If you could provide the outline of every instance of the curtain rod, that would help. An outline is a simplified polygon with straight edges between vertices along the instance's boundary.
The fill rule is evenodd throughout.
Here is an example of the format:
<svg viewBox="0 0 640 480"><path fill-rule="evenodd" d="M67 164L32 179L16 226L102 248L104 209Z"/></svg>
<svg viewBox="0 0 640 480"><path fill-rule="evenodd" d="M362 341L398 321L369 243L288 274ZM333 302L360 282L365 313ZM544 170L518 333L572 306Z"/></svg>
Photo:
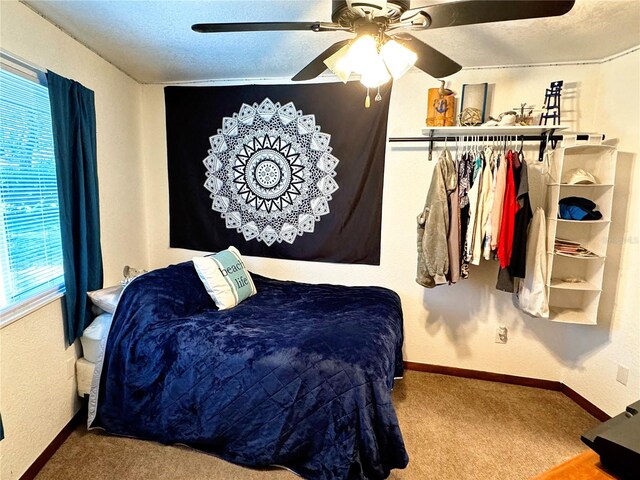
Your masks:
<svg viewBox="0 0 640 480"><path fill-rule="evenodd" d="M4 49L0 48L0 64L5 68L11 72L29 79L34 79L43 85L47 86L46 75L47 70L20 57L11 53Z"/></svg>

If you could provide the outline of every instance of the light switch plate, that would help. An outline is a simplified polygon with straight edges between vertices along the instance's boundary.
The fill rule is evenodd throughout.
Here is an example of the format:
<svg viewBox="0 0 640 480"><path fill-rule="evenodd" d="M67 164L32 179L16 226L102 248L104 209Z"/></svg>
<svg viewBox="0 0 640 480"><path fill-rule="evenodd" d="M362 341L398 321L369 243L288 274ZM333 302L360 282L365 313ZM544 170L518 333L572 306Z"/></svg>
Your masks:
<svg viewBox="0 0 640 480"><path fill-rule="evenodd" d="M629 368L624 366L620 364L618 364L618 366L616 380L620 383L626 386L628 381L629 373Z"/></svg>

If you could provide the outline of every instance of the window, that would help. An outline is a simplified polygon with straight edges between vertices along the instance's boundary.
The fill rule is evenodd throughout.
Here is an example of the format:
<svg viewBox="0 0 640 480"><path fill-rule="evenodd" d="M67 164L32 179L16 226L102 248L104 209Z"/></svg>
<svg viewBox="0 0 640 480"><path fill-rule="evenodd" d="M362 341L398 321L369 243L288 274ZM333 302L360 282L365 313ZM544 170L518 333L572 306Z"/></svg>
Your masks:
<svg viewBox="0 0 640 480"><path fill-rule="evenodd" d="M1 324L19 317L62 294L64 284L56 176L51 117L47 86L43 74L14 61L8 60L4 53L0 58L0 168L0 312L2 316Z"/></svg>

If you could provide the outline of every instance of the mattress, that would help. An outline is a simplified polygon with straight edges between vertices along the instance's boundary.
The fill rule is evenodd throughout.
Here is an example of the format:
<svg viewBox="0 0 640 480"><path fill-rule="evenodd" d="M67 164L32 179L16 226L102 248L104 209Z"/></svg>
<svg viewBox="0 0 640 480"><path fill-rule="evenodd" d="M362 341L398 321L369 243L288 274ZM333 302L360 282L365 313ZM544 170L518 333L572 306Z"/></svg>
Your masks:
<svg viewBox="0 0 640 480"><path fill-rule="evenodd" d="M83 349L84 358L88 361L93 363L97 362L101 344L104 336L108 334L109 329L112 319L112 314L108 313L103 313L95 318L95 319L84 331L80 339Z"/></svg>
<svg viewBox="0 0 640 480"><path fill-rule="evenodd" d="M94 371L95 369L95 364L89 361L83 357L77 358L76 365L77 390L79 397L84 397L84 395L88 395L90 390Z"/></svg>

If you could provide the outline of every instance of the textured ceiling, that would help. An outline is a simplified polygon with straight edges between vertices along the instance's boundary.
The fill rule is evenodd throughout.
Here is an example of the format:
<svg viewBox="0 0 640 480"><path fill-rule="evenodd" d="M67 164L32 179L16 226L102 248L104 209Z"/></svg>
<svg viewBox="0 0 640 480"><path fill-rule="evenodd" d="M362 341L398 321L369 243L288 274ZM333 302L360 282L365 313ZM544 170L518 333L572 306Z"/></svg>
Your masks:
<svg viewBox="0 0 640 480"><path fill-rule="evenodd" d="M199 34L191 31L191 24L210 22L331 21L331 0L191 1L81 1L30 1L23 2L140 82L155 83L219 79L290 77L331 44L351 36L341 32L255 32L212 34ZM415 35L465 67L598 60L640 45L640 0L577 0L574 9L564 16L559 17L453 27L421 32ZM412 7L436 2L431 0L412 0Z"/></svg>

